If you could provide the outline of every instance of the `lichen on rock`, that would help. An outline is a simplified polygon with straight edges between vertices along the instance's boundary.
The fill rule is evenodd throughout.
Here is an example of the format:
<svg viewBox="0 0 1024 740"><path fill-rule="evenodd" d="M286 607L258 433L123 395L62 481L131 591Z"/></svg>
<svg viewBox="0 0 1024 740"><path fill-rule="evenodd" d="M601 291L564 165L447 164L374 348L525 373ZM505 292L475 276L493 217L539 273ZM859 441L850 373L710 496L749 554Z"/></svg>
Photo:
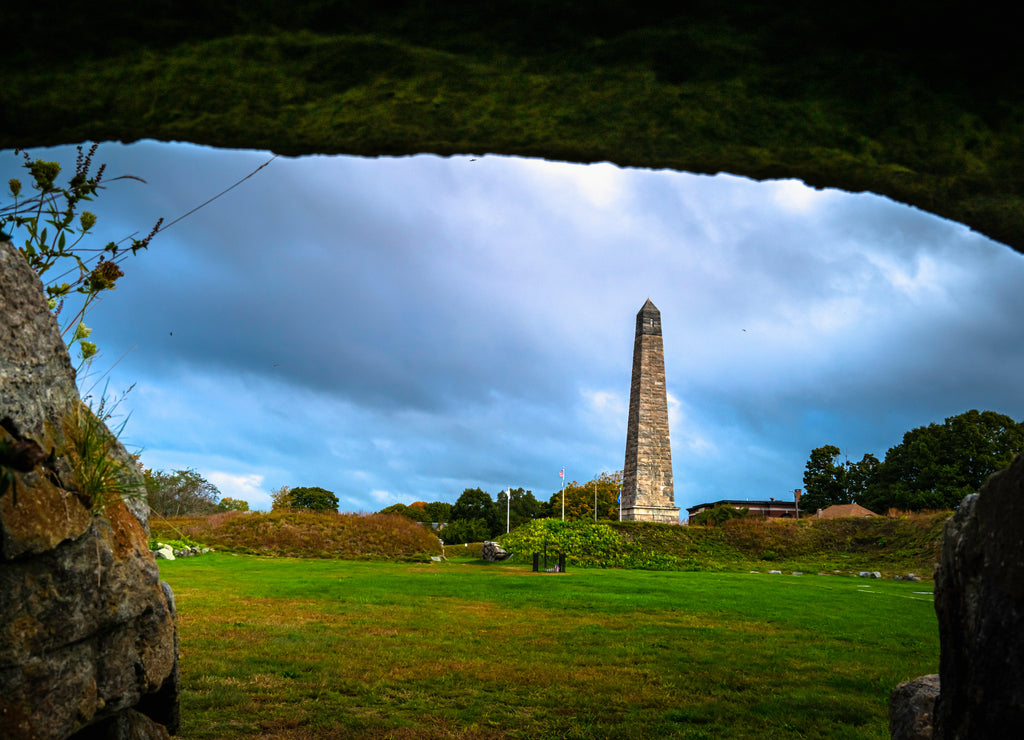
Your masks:
<svg viewBox="0 0 1024 740"><path fill-rule="evenodd" d="M104 461L118 480L104 491L83 485L73 428L67 424L85 412L75 384L75 373L40 283L18 251L8 243L0 243L0 472L7 484L0 493L0 738L69 738L85 728L120 737L164 737L178 728L178 688L176 617L171 589L160 582L156 563L149 550L145 500L120 494L142 483L129 454L98 419L86 417L103 443L93 448L97 461Z"/></svg>

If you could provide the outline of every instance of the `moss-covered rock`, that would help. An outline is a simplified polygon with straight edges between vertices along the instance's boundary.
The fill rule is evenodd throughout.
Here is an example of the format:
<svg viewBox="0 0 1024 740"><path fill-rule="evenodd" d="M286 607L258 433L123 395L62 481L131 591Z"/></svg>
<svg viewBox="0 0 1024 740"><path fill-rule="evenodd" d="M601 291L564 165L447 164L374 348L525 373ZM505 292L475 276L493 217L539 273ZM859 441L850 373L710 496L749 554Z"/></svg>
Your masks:
<svg viewBox="0 0 1024 740"><path fill-rule="evenodd" d="M760 179L797 176L813 186L872 191L965 223L1018 249L1024 248L1024 94L1018 82L1024 67L1012 24L997 11L964 9L953 3L688 3L684 6L617 1L442 3L308 0L296 3L227 2L177 2L164 13L130 2L62 4L62 16L24 3L8 12L0 103L0 146L57 144L91 140L155 138L230 147L263 148L286 154L339 153L366 155L497 153L709 173L725 171Z"/></svg>
<svg viewBox="0 0 1024 740"><path fill-rule="evenodd" d="M82 463L113 459L111 470L138 473L123 447L80 402L68 356L41 284L21 254L7 242L0 244L0 483L0 625L0 733L5 737L62 738L96 723L138 724L138 716L124 713L134 706L151 719L176 729L178 708L176 625L172 593L160 581L155 561L147 548L146 517L131 509L117 492L87 489L80 474ZM68 418L85 419L102 444L76 449L75 428L65 424Z"/></svg>

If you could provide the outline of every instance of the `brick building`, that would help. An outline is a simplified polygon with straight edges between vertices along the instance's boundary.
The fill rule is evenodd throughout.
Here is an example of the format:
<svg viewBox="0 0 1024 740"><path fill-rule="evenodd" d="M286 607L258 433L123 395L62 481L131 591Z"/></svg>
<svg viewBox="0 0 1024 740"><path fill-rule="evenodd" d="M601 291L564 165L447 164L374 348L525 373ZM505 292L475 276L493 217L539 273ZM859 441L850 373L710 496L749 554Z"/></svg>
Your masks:
<svg viewBox="0 0 1024 740"><path fill-rule="evenodd" d="M721 500L710 503L703 503L687 509L688 523L692 523L693 516L720 505L728 505L738 509L747 508L749 516L765 518L798 518L797 501L769 499L770 500Z"/></svg>

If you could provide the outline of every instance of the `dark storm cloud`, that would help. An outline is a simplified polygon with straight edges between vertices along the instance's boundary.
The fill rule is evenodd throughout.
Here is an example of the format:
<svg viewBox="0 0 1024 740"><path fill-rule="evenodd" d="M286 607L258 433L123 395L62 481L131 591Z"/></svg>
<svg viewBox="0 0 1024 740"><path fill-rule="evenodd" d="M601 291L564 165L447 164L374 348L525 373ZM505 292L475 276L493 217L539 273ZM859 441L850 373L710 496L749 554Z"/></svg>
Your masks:
<svg viewBox="0 0 1024 740"><path fill-rule="evenodd" d="M798 486L810 448L831 442L858 459L865 451L881 455L907 430L977 406L1024 418L1016 371L1024 360L1018 325L1024 302L1024 259L956 225L873 196L812 191L792 182L759 184L737 179L497 158L276 159L251 179L160 235L149 251L126 265L127 278L89 318L108 364L126 354L109 376L124 387L135 381L129 433L149 465L162 468L198 467L228 494L267 506L269 489L282 485L324 485L354 510L375 510L395 501L455 499L464 487L522 485L545 498L558 488L558 468L579 481L622 466L635 312L649 296L662 310L678 506L729 497L780 497ZM116 183L95 204L110 239L148 229L158 216L175 218L251 173L271 155L144 143L100 149L109 171L143 176L150 184Z"/></svg>

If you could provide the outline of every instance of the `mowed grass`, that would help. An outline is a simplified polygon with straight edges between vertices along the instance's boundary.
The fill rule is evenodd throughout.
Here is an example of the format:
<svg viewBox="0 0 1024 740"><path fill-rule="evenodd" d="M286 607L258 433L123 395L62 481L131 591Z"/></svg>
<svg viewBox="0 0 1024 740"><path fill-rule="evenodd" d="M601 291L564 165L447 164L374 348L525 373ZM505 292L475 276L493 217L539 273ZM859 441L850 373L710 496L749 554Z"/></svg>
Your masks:
<svg viewBox="0 0 1024 740"><path fill-rule="evenodd" d="M183 738L655 738L887 738L887 699L897 682L938 670L937 626L931 598L923 584L870 581L850 577L574 569L564 574L534 574L521 567L459 563L401 564L214 554L161 564L161 576L174 587L179 613Z"/></svg>

